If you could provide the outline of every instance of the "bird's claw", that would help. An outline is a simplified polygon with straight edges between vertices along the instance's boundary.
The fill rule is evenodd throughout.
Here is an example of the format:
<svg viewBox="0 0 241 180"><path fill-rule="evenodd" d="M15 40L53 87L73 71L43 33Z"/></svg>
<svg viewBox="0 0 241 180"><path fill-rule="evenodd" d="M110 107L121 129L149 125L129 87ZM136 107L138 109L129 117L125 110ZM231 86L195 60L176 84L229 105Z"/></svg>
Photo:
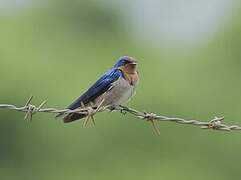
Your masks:
<svg viewBox="0 0 241 180"><path fill-rule="evenodd" d="M121 114L125 115L125 113L126 115L129 108L125 106L120 105L120 107L123 109L120 110Z"/></svg>
<svg viewBox="0 0 241 180"><path fill-rule="evenodd" d="M121 109L120 112L121 114L126 115L127 113L125 110Z"/></svg>

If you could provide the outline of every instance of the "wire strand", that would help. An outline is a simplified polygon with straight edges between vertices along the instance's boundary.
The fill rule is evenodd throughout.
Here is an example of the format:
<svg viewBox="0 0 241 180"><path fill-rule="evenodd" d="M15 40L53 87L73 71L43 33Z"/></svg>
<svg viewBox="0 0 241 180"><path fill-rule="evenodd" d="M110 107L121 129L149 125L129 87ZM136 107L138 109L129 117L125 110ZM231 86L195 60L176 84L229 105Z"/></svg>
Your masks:
<svg viewBox="0 0 241 180"><path fill-rule="evenodd" d="M171 118L164 116L153 114L155 113L140 112L134 109L127 107L123 106L119 106L116 110L120 110L120 112L124 114L129 113L135 116L140 119L150 121L157 135L161 135L154 121L167 121L174 122L180 124L187 124L197 126L201 126L202 129L210 129L223 131L240 130L241 130L241 127L235 125L229 126L225 125L220 122L224 120L224 117L219 118L217 117L208 122L203 122L195 120L187 120L180 118ZM95 121L94 116L96 113L106 111L104 110L109 109L109 106L102 106L104 100L99 104L97 108L95 107L84 107L73 110L68 109L60 110L53 108L47 108L43 109L42 107L48 102L46 100L41 103L38 107L35 106L30 104L30 103L34 96L30 96L30 97L26 103L25 106L19 108L13 105L5 104L0 104L0 108L19 111L24 112L26 113L24 119L30 118L29 119L31 123L33 115L39 112L52 113L60 113L64 114L77 113L85 114L87 116L85 121L83 127L87 127L87 126L89 119L91 119L93 124L94 125L95 125Z"/></svg>

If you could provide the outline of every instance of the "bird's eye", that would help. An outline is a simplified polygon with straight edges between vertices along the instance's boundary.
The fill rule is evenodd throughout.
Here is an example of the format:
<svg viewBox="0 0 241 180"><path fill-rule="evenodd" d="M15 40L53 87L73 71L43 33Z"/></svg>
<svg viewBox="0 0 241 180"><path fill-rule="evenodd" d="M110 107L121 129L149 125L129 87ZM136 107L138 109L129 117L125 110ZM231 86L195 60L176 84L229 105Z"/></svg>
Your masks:
<svg viewBox="0 0 241 180"><path fill-rule="evenodd" d="M128 61L124 59L125 60L121 60L121 61L123 64L127 64L128 62Z"/></svg>

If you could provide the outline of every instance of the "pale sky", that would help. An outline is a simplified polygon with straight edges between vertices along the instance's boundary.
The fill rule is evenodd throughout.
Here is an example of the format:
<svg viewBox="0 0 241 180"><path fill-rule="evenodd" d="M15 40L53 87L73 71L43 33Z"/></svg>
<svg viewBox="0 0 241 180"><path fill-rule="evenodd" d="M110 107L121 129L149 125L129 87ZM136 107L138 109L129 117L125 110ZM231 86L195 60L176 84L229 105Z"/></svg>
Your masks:
<svg viewBox="0 0 241 180"><path fill-rule="evenodd" d="M200 44L213 38L217 32L221 29L232 15L238 0L148 0L124 0L120 1L106 0L89 0L108 7L114 8L120 15L124 17L127 29L126 30L130 35L133 38L143 39L158 44L167 44L171 46L180 46ZM0 13L10 13L26 7L32 3L39 2L49 2L45 0L0 0Z"/></svg>
<svg viewBox="0 0 241 180"><path fill-rule="evenodd" d="M177 46L190 45L201 43L207 41L215 35L225 24L232 15L236 4L236 0L182 0L153 0L149 1L143 0L134 0L129 2L131 11L127 14L127 19L129 18L134 30L133 34L137 34L141 37L145 36L144 37L159 44L164 44L161 42L165 42L172 46L173 45Z"/></svg>

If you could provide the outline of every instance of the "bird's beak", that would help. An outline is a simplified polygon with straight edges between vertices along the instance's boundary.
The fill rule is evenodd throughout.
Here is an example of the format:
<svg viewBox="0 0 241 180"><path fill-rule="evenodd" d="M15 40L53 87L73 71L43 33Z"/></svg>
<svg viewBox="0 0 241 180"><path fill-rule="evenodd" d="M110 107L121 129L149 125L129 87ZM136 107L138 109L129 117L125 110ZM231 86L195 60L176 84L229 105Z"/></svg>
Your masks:
<svg viewBox="0 0 241 180"><path fill-rule="evenodd" d="M131 62L127 64L133 65L137 65L137 62Z"/></svg>

